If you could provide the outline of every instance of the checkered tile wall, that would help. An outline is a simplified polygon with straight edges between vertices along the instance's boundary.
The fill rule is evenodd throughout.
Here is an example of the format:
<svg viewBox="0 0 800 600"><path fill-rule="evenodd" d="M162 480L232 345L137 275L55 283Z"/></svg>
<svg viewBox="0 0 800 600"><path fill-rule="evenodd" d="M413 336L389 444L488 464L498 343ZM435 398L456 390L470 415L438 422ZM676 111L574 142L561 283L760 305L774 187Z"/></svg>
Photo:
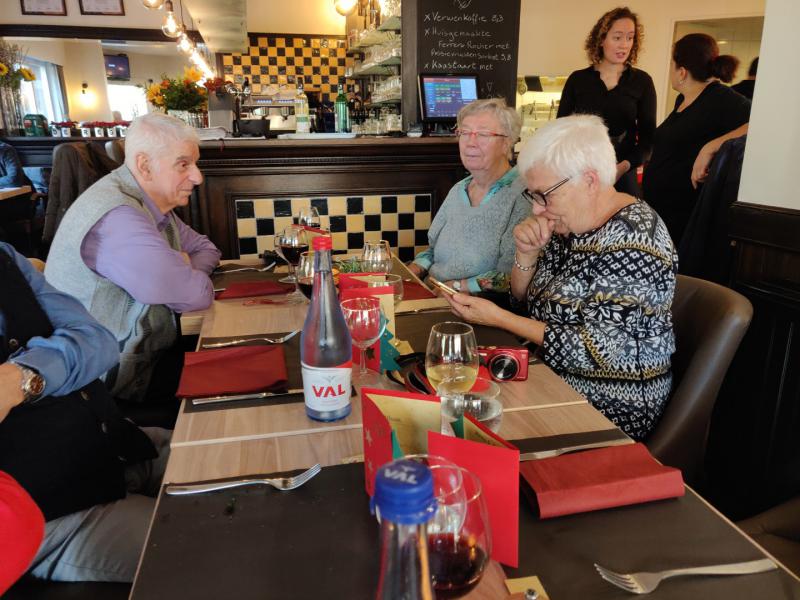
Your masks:
<svg viewBox="0 0 800 600"><path fill-rule="evenodd" d="M320 91L322 100L335 101L338 83L352 87L353 81L344 79L347 66L352 66L352 58L346 56L346 42L344 38L329 37L270 35L250 34L249 39L249 49L246 54L222 54L223 73L225 78L241 85L245 77L249 77L253 94L261 94L269 84L295 86L301 76L307 91Z"/></svg>
<svg viewBox="0 0 800 600"><path fill-rule="evenodd" d="M356 253L363 249L364 240L387 240L400 259L407 262L428 246L427 234L431 221L431 195L400 194L396 195L342 196L320 197L236 199L237 231L240 256L254 257L265 251L274 249L274 235L293 223L293 215L297 215L302 207L315 206L321 215L321 226L331 229L334 253Z"/></svg>

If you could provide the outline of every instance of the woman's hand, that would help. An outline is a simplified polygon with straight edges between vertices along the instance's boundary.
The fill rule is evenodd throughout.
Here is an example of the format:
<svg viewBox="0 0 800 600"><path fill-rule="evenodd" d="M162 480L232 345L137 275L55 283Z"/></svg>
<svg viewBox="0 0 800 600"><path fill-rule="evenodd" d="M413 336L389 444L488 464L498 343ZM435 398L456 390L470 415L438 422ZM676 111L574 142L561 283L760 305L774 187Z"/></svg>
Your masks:
<svg viewBox="0 0 800 600"><path fill-rule="evenodd" d="M488 300L461 293L458 293L454 295L444 294L445 298L451 306L453 312L470 322L483 325L494 326L501 326L503 314L505 311L492 302Z"/></svg>
<svg viewBox="0 0 800 600"><path fill-rule="evenodd" d="M407 265L408 270L417 277L421 278L425 275L426 271L418 264L413 261Z"/></svg>
<svg viewBox="0 0 800 600"><path fill-rule="evenodd" d="M535 262L541 249L546 246L552 236L554 230L557 222L541 216L534 215L527 218L518 224L513 231L517 253L522 258L529 259L531 263Z"/></svg>
<svg viewBox="0 0 800 600"><path fill-rule="evenodd" d="M716 140L712 140L703 146L697 156L692 169L691 176L692 187L696 189L700 183L703 183L708 175L710 164L719 148L719 144L716 144Z"/></svg>

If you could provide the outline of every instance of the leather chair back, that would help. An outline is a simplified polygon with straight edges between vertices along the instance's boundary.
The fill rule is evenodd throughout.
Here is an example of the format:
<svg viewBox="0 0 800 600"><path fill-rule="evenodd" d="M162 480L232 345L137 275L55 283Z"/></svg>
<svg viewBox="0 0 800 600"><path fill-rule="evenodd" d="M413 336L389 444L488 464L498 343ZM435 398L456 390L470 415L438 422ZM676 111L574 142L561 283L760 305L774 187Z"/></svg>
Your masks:
<svg viewBox="0 0 800 600"><path fill-rule="evenodd" d="M673 324L676 340L676 351L672 357L673 379L673 393L658 425L646 442L651 453L664 464L682 469L686 484L697 484L701 477L710 420L719 389L734 355L749 325L753 311L751 303L738 292L711 282L678 274L672 309Z"/></svg>
<svg viewBox="0 0 800 600"><path fill-rule="evenodd" d="M112 140L105 142L105 150L107 154L111 159L120 164L123 164L125 159L124 138L120 139Z"/></svg>

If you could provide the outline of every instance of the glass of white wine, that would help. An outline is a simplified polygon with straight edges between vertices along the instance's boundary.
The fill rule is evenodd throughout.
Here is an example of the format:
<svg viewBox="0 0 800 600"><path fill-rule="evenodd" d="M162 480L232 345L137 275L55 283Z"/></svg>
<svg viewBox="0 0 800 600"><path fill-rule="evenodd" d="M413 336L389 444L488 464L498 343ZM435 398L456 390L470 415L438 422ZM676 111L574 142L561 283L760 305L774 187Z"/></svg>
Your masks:
<svg viewBox="0 0 800 600"><path fill-rule="evenodd" d="M429 337L426 355L426 375L431 384L442 398L443 430L447 431L451 419L447 416L452 412L445 410L448 403L463 402L463 394L469 391L473 386L477 377L479 362L476 338L472 327L467 323L449 321L433 325Z"/></svg>

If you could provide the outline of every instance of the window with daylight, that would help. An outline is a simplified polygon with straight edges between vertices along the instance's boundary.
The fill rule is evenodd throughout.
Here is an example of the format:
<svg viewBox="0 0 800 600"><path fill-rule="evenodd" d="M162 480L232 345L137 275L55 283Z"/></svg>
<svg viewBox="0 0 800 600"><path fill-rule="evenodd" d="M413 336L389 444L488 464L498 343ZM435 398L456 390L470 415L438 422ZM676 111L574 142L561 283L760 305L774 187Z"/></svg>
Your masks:
<svg viewBox="0 0 800 600"><path fill-rule="evenodd" d="M27 57L22 65L33 73L36 79L30 82L22 81L20 88L23 114L43 114L50 122L63 120L67 112L63 81L63 72L59 65Z"/></svg>

